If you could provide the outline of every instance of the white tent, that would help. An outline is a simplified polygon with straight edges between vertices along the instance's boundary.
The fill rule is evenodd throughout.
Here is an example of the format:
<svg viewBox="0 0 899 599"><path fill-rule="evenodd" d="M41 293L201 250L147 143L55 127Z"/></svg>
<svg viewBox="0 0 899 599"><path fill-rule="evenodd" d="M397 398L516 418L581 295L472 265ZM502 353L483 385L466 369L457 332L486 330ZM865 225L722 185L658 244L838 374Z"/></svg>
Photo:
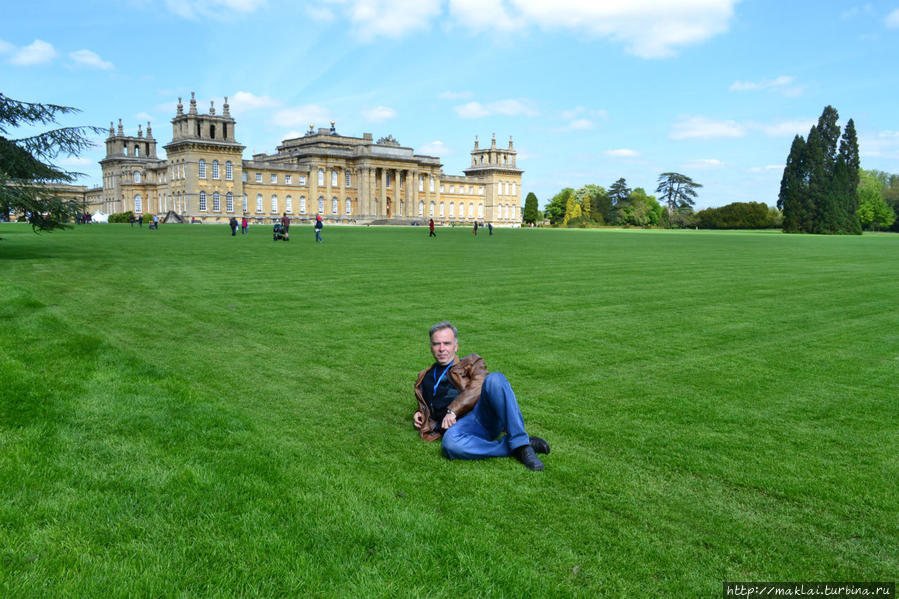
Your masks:
<svg viewBox="0 0 899 599"><path fill-rule="evenodd" d="M103 213L98 210L98 211L93 214L91 218L92 218L92 222L97 223L108 223L108 215Z"/></svg>

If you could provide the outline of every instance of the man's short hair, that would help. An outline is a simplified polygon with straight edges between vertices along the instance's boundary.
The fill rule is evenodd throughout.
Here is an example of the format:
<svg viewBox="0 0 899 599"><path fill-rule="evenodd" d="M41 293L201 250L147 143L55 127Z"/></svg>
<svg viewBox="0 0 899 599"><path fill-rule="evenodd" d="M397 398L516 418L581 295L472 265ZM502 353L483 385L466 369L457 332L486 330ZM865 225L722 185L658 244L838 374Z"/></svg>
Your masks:
<svg viewBox="0 0 899 599"><path fill-rule="evenodd" d="M429 335L429 339L431 339L435 333L441 330L446 329L451 329L454 335L454 339L458 340L458 332L455 326L451 322L447 321L443 321L434 325L430 328Z"/></svg>

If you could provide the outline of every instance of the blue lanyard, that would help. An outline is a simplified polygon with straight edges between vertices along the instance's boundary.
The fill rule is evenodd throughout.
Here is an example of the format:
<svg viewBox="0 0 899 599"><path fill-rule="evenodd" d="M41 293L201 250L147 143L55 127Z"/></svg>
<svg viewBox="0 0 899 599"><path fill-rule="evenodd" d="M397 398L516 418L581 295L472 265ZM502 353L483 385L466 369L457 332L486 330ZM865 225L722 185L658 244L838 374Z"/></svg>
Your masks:
<svg viewBox="0 0 899 599"><path fill-rule="evenodd" d="M444 377L447 371L453 366L454 359L444 370L438 379L436 372L436 368L434 369L433 374L436 382L435 383L433 391L433 395L436 397L437 393L437 389L440 383Z"/></svg>

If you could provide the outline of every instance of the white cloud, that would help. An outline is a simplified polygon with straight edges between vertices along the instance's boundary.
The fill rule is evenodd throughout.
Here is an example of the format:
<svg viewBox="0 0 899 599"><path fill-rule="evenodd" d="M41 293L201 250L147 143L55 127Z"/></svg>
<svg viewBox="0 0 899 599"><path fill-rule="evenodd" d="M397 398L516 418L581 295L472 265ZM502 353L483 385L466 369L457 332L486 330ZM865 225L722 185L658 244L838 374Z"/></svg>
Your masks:
<svg viewBox="0 0 899 599"><path fill-rule="evenodd" d="M524 101L512 99L507 99L489 103L485 105L478 102L470 102L463 105L457 106L454 109L461 118L472 119L496 115L511 116L521 116L534 117L539 116L539 112Z"/></svg>
<svg viewBox="0 0 899 599"><path fill-rule="evenodd" d="M57 52L51 44L37 39L29 45L15 51L9 62L16 65L24 66L28 66L50 62L57 56Z"/></svg>
<svg viewBox="0 0 899 599"><path fill-rule="evenodd" d="M379 123L392 118L396 117L396 111L391 108L383 106L379 106L363 111L362 114L368 122Z"/></svg>
<svg viewBox="0 0 899 599"><path fill-rule="evenodd" d="M584 118L572 120L567 126L566 129L569 130L589 130L594 128L594 124L591 120Z"/></svg>
<svg viewBox="0 0 899 599"><path fill-rule="evenodd" d="M452 153L442 141L433 141L421 145L417 150L417 154L432 156L444 156L449 155Z"/></svg>
<svg viewBox="0 0 899 599"><path fill-rule="evenodd" d="M441 15L441 0L350 0L346 2L332 3L343 7L344 14L353 24L357 35L364 40L370 40L377 37L399 38L410 32L429 29L431 20Z"/></svg>
<svg viewBox="0 0 899 599"><path fill-rule="evenodd" d="M886 27L892 29L899 28L899 7L890 12L885 19L885 23Z"/></svg>
<svg viewBox="0 0 899 599"><path fill-rule="evenodd" d="M277 107L281 103L267 96L257 96L250 92L239 91L229 98L229 106L230 110L236 113L247 112L253 110Z"/></svg>
<svg viewBox="0 0 899 599"><path fill-rule="evenodd" d="M859 149L861 157L899 159L899 131L882 131L874 135L859 135Z"/></svg>
<svg viewBox="0 0 899 599"><path fill-rule="evenodd" d="M92 51L85 49L80 50L69 53L69 57L78 64L83 66L105 70L113 69L114 65L110 62L104 60L98 55Z"/></svg>
<svg viewBox="0 0 899 599"><path fill-rule="evenodd" d="M708 169L719 168L725 166L723 162L717 159L710 159L696 159L684 164L684 168L695 169Z"/></svg>
<svg viewBox="0 0 899 599"><path fill-rule="evenodd" d="M798 97L803 91L803 87L795 84L795 77L791 76L780 76L770 80L763 80L755 82L745 81L736 81L729 87L729 91L735 91L739 92L746 91L756 91L771 90L779 92L788 97Z"/></svg>
<svg viewBox="0 0 899 599"><path fill-rule="evenodd" d="M700 116L684 118L679 122L674 124L670 135L671 139L687 139L736 138L745 136L745 127L732 120L715 120Z"/></svg>
<svg viewBox="0 0 899 599"><path fill-rule="evenodd" d="M315 105L306 105L304 106L294 107L280 110L273 116L272 121L276 126L286 127L307 126L311 124L317 127L327 125L332 118L330 112L325 108Z"/></svg>
<svg viewBox="0 0 899 599"><path fill-rule="evenodd" d="M467 99L472 97L472 92L465 91L459 92L445 91L437 96L441 99L448 99L452 100L463 99Z"/></svg>
<svg viewBox="0 0 899 599"><path fill-rule="evenodd" d="M449 0L447 14L443 10L444 0L318 0L308 11L318 19L330 19L335 13L349 20L363 40L382 36L398 38L415 31L427 30L437 18L456 23L467 31L505 32L525 30L529 27L574 31L624 44L627 52L645 58L656 58L670 56L683 47L703 42L713 36L726 32L734 13L735 0L552 0ZM200 0L191 0L193 13ZM167 0L170 6L181 0Z"/></svg>
<svg viewBox="0 0 899 599"><path fill-rule="evenodd" d="M699 43L728 29L737 0L613 0L586 2L582 0L511 0L527 20L541 27L583 30L591 34L624 43L627 51L642 58L658 58L672 55L681 47Z"/></svg>
<svg viewBox="0 0 899 599"><path fill-rule="evenodd" d="M816 122L814 119L798 119L765 124L752 124L751 127L759 129L765 133L768 137L793 137L798 134L805 136Z"/></svg>
<svg viewBox="0 0 899 599"><path fill-rule="evenodd" d="M623 148L621 149L610 150L603 152L606 156L618 158L633 158L637 157L641 154L635 150Z"/></svg>
<svg viewBox="0 0 899 599"><path fill-rule="evenodd" d="M522 28L525 24L523 17L513 17L506 9L502 0L449 0L449 13L466 27L478 30L494 30L507 31Z"/></svg>
<svg viewBox="0 0 899 599"><path fill-rule="evenodd" d="M266 4L267 0L165 0L166 8L175 15L188 19L211 18L221 19L243 15L254 12L261 7Z"/></svg>
<svg viewBox="0 0 899 599"><path fill-rule="evenodd" d="M0 54L9 53L13 52L15 50L15 46L8 42L4 40L0 39Z"/></svg>

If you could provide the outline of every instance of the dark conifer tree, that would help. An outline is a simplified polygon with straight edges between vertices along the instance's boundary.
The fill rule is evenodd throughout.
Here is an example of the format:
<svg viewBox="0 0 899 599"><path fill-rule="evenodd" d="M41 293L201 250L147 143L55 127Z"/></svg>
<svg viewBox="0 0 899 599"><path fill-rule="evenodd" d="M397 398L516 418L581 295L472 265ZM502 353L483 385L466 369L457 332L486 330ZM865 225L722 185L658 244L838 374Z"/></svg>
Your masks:
<svg viewBox="0 0 899 599"><path fill-rule="evenodd" d="M783 212L783 231L791 233L802 232L802 206L803 198L808 192L808 175L806 165L806 141L801 135L795 135L782 178L777 206Z"/></svg>
<svg viewBox="0 0 899 599"><path fill-rule="evenodd" d="M855 234L861 234L861 226L857 212L859 204L858 189L860 178L860 159L858 141L854 122L851 118L845 126L840 144L838 159L845 165L846 173L846 180L842 205L842 211L845 221L843 227L846 233Z"/></svg>

